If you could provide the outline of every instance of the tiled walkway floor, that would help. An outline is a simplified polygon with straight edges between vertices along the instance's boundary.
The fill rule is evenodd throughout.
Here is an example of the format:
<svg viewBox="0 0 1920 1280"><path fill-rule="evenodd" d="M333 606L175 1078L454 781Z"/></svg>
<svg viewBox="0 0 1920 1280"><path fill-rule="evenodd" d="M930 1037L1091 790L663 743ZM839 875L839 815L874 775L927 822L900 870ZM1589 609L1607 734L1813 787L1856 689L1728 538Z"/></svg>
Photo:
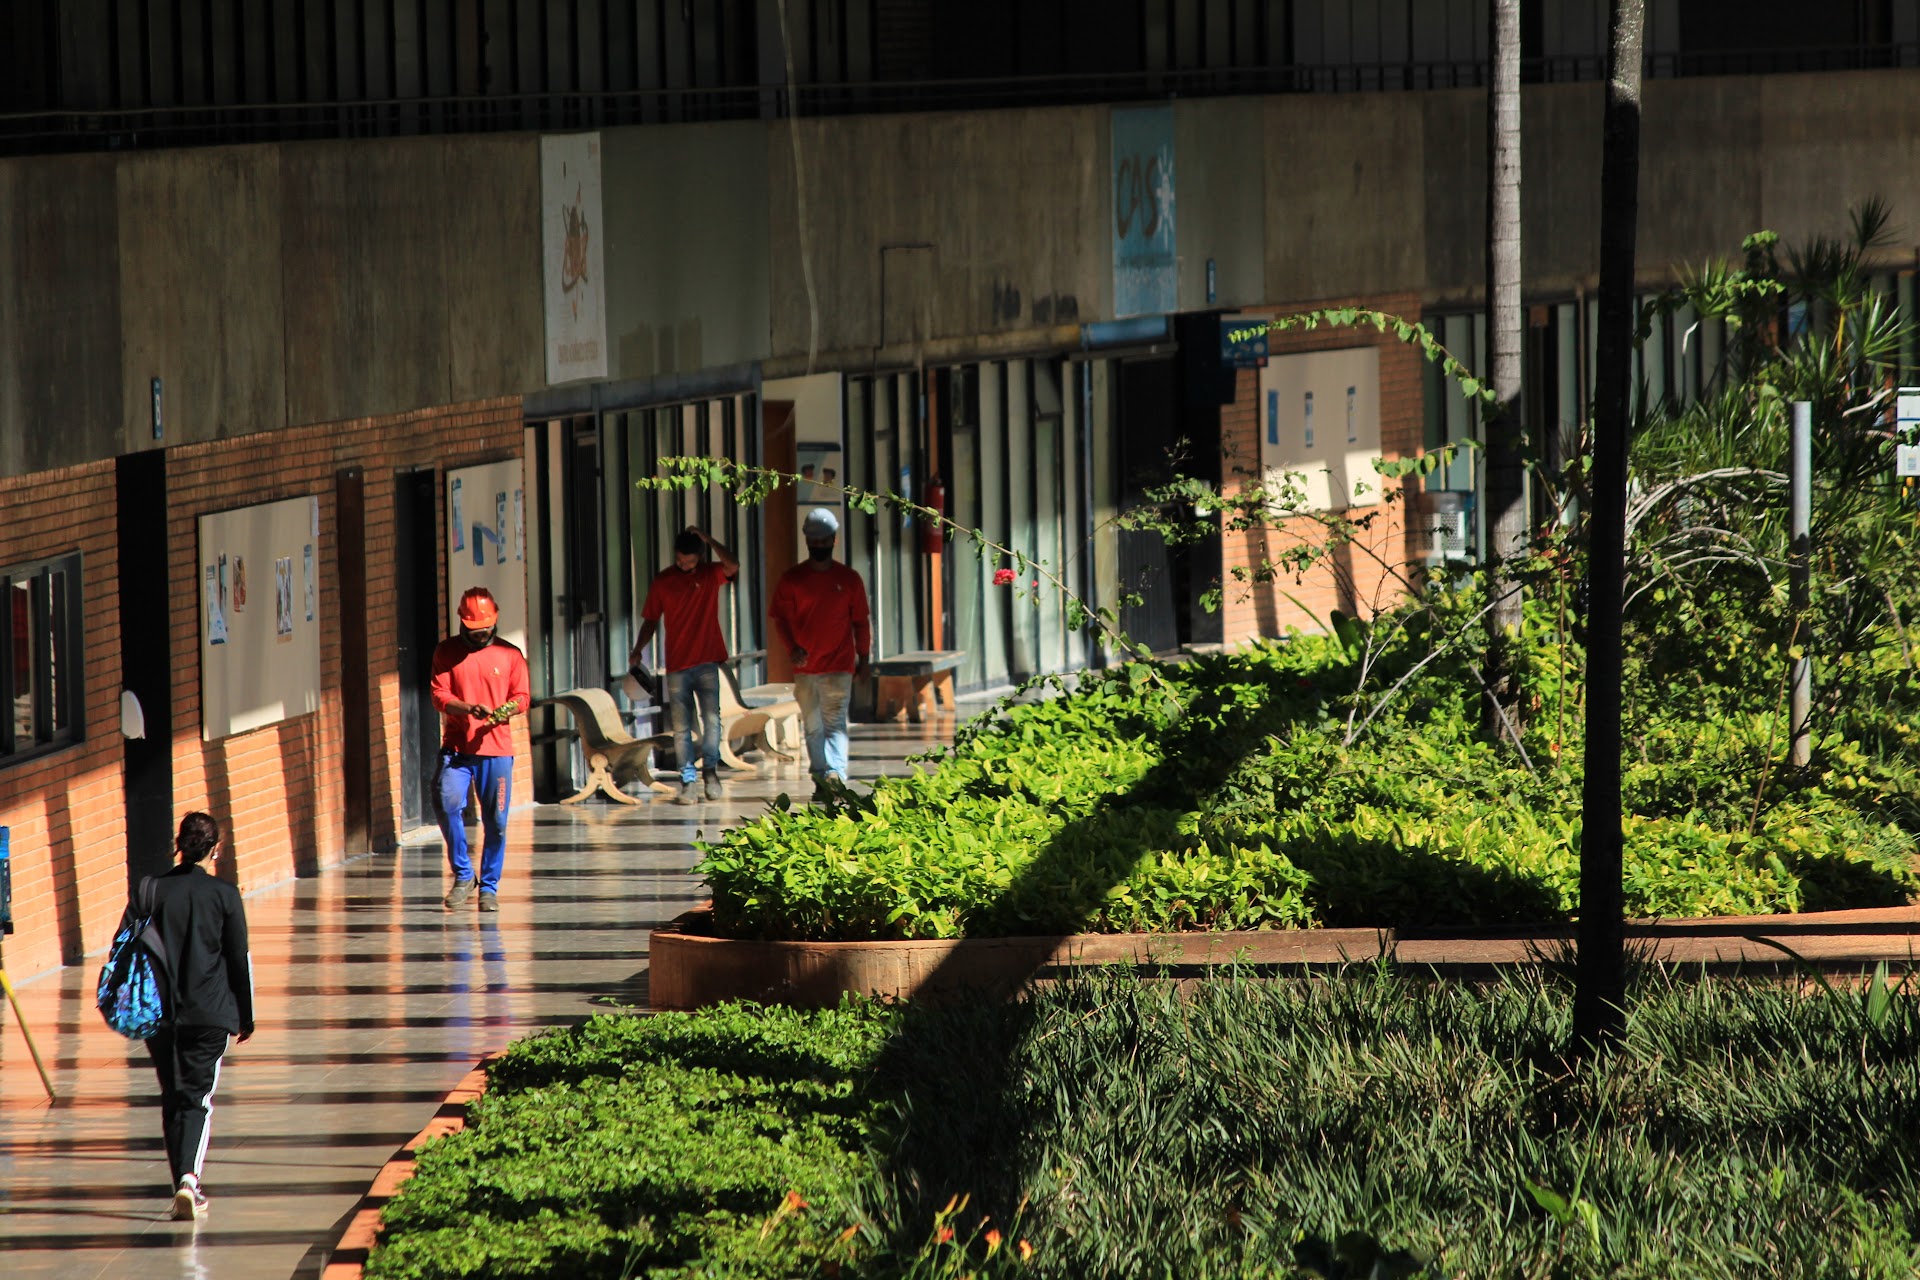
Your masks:
<svg viewBox="0 0 1920 1280"><path fill-rule="evenodd" d="M601 1001L644 1002L648 930L698 901L691 838L757 812L774 794L808 789L800 766L774 762L755 777L728 775L726 801L685 808L662 802L635 809L606 804L526 808L512 823L498 915L444 911L445 869L437 835L249 898L260 1025L254 1040L229 1050L218 1091L206 1177L213 1212L200 1224L168 1222L157 1088L144 1048L107 1030L91 1002L99 958L19 986L26 1016L53 1074L60 1102L49 1107L10 1011L0 1021L0 1277L11 1280L115 1278L241 1280L317 1276L339 1228L382 1164L432 1117L442 1098L479 1060L535 1028L579 1019ZM855 778L902 770L902 758L951 732L952 718L923 725L859 726L854 739Z"/></svg>

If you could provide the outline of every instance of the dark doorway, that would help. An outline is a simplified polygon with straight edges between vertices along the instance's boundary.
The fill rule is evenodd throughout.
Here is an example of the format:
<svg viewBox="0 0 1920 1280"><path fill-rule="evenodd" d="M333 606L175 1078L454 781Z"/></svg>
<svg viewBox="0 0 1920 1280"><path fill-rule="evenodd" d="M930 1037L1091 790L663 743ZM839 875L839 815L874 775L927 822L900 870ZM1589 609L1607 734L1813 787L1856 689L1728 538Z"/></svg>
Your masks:
<svg viewBox="0 0 1920 1280"><path fill-rule="evenodd" d="M432 470L402 471L395 475L395 573L396 661L400 706L401 782L401 830L437 823L437 808L432 795L440 738L440 721L431 704L428 688L433 650L441 637L439 599L438 474Z"/></svg>
<svg viewBox="0 0 1920 1280"><path fill-rule="evenodd" d="M167 628L155 622L169 617L166 453L153 450L121 456L116 461L118 566L121 684L141 703L145 737L123 739L124 794L129 889L145 876L165 873L173 862L172 667ZM197 580L188 594L197 602L199 597Z"/></svg>
<svg viewBox="0 0 1920 1280"><path fill-rule="evenodd" d="M594 419L580 419L567 424L566 475L565 479L566 575L561 597L572 642L573 687L606 689L610 686L605 605L605 536L602 517L600 439Z"/></svg>
<svg viewBox="0 0 1920 1280"><path fill-rule="evenodd" d="M345 852L350 856L368 851L371 846L371 794L370 751L358 749L359 745L372 742L370 678L366 624L367 592L364 470L358 466L341 469L336 476L337 578L340 590L342 723L343 739L350 746L342 752Z"/></svg>
<svg viewBox="0 0 1920 1280"><path fill-rule="evenodd" d="M1118 412L1117 480L1122 509L1143 503L1147 490L1170 479L1175 469L1174 451L1181 423L1177 370L1172 356L1122 360ZM1136 600L1122 608L1121 626L1132 639L1160 654L1179 648L1182 610L1176 594L1174 566L1163 536L1156 531L1122 530L1118 534L1117 549L1120 590Z"/></svg>

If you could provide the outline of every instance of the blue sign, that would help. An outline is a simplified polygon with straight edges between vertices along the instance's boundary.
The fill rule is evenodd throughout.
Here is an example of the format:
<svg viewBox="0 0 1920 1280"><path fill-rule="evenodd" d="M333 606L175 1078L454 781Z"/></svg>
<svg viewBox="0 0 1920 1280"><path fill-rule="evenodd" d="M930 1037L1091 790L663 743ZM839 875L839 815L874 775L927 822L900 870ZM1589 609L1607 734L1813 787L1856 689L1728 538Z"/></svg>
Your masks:
<svg viewBox="0 0 1920 1280"><path fill-rule="evenodd" d="M1264 367L1269 354L1268 332L1270 326L1268 320L1231 317L1221 317L1219 321L1220 329L1220 355L1222 364L1234 368Z"/></svg>
<svg viewBox="0 0 1920 1280"><path fill-rule="evenodd" d="M1114 110L1111 114L1113 213L1114 316L1119 317L1171 313L1178 310L1173 115L1171 107Z"/></svg>

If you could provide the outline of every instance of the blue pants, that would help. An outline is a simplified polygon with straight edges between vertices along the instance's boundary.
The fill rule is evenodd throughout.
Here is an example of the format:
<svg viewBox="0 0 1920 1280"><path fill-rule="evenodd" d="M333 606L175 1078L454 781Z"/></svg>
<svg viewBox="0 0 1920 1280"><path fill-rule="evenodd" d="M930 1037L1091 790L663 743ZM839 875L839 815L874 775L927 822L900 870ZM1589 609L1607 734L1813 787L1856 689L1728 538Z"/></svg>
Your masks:
<svg viewBox="0 0 1920 1280"><path fill-rule="evenodd" d="M846 778L849 742L848 713L853 677L850 672L810 674L795 673L794 691L808 752L810 771L817 778L833 773Z"/></svg>
<svg viewBox="0 0 1920 1280"><path fill-rule="evenodd" d="M438 788L440 824L446 844L448 859L457 881L476 878L469 856L464 814L470 788L478 788L484 836L478 879L478 890L495 894L503 868L506 824L509 815L514 757L508 756L473 756L442 750Z"/></svg>
<svg viewBox="0 0 1920 1280"><path fill-rule="evenodd" d="M683 783L693 783L698 777L702 761L708 773L717 773L720 757L719 666L715 663L705 663L666 674L666 687L675 737L676 755ZM694 728L697 719L700 725L701 749L697 758L694 749Z"/></svg>

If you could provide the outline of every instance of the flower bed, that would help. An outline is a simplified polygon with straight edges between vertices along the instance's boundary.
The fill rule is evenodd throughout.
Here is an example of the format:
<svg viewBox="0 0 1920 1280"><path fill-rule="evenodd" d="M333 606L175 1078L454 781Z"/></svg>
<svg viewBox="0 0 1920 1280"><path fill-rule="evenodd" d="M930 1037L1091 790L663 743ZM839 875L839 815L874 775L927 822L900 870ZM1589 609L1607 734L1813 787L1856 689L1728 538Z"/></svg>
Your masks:
<svg viewBox="0 0 1920 1280"><path fill-rule="evenodd" d="M1417 675L1367 733L1345 742L1352 712L1367 702L1353 655L1335 639L1297 638L1290 643L1153 670L1139 663L1083 679L1072 693L1003 710L969 729L924 772L876 781L871 796L810 810L783 805L705 846L697 871L712 885L716 925L730 938L853 940L1308 928L1496 927L1564 922L1576 913L1580 786L1577 743L1560 745L1554 706L1542 707L1528 738L1533 768L1477 739L1460 664L1437 663ZM1914 773L1897 750L1872 752L1837 733L1821 743L1817 770L1789 780L1768 764L1774 728L1764 716L1691 712L1644 719L1626 778L1626 907L1636 917L1744 915L1904 904L1914 892L1920 818ZM1895 745L1912 742L1910 677L1879 710ZM1390 660L1367 673L1376 688L1396 678Z"/></svg>

